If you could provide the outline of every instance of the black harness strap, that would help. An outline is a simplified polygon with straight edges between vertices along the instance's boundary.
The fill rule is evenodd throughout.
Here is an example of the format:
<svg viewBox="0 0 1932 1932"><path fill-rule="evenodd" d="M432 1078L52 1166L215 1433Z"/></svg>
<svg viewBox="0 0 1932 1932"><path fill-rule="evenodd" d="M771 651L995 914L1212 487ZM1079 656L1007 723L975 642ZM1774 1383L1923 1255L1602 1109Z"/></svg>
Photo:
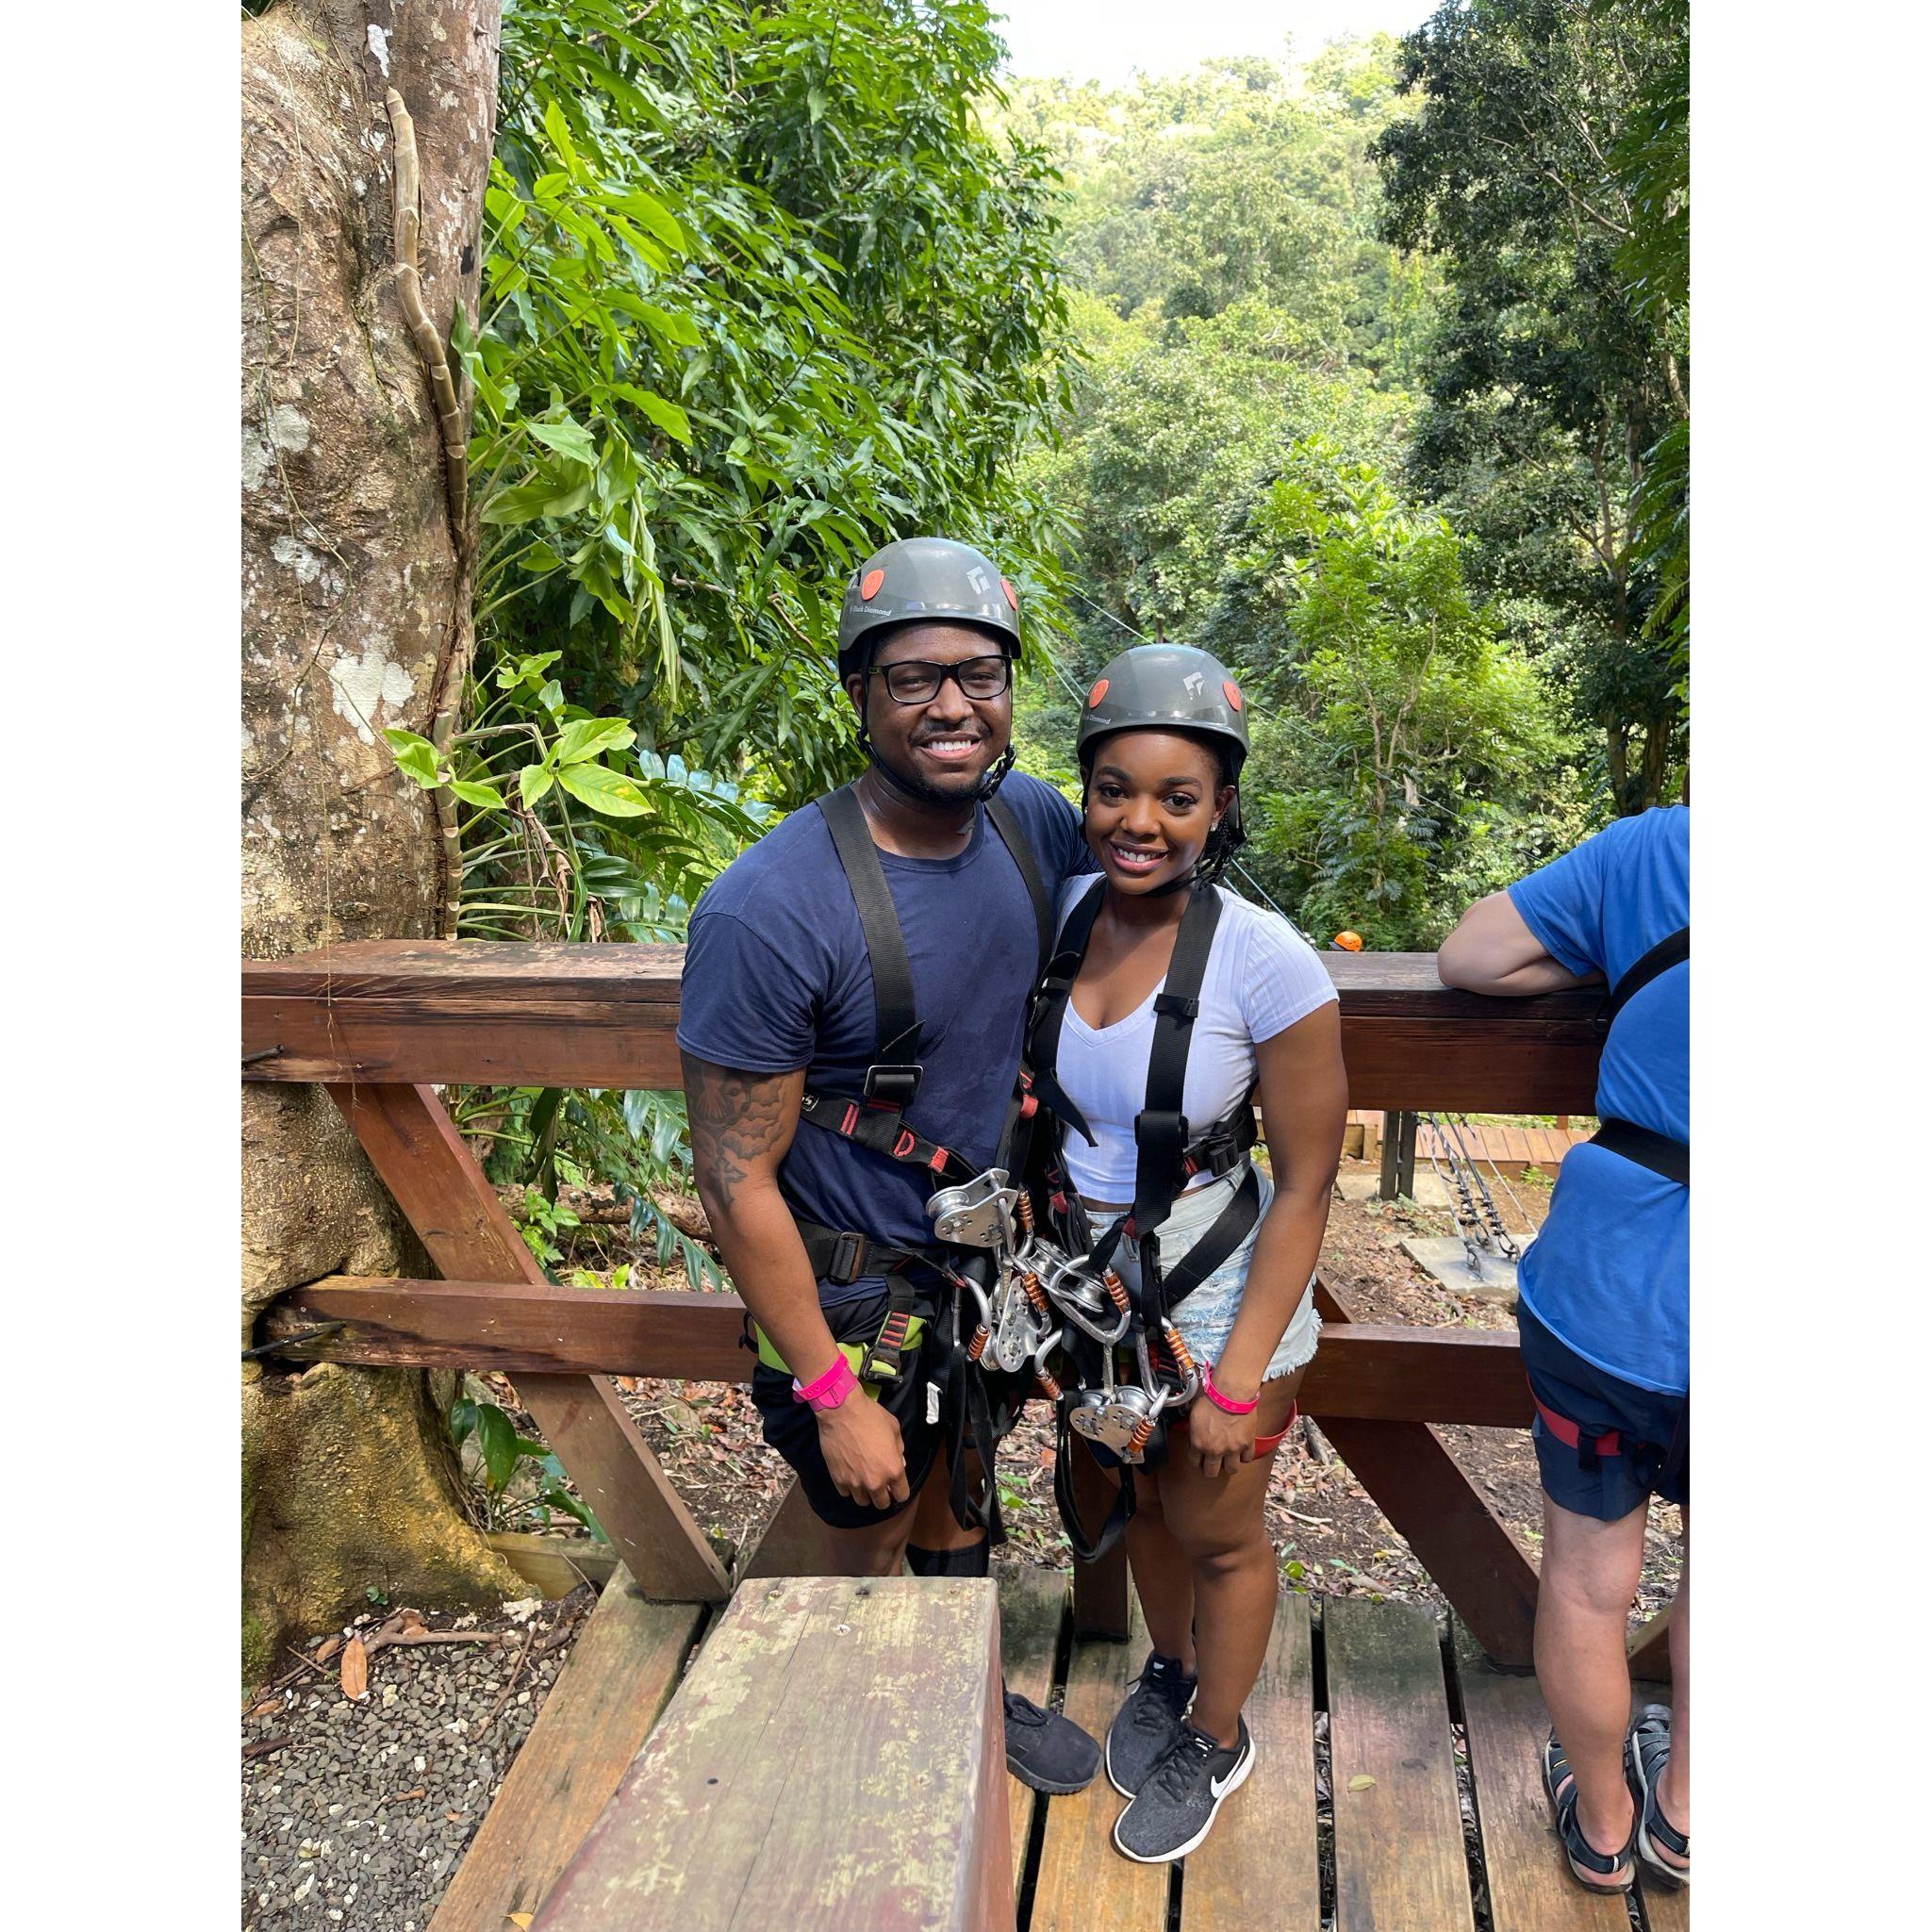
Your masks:
<svg viewBox="0 0 1932 1932"><path fill-rule="evenodd" d="M1149 1233L1164 1220L1185 1182L1189 1131L1183 1112L1184 1083L1194 1025L1199 1011L1199 995L1222 911L1220 892L1209 885L1192 894L1178 933L1164 988L1154 999L1155 1015L1144 1107L1133 1123L1137 1155L1133 1222L1140 1234Z"/></svg>
<svg viewBox="0 0 1932 1932"><path fill-rule="evenodd" d="M1691 1177L1691 1146L1616 1116L1605 1116L1591 1142L1679 1184L1689 1186Z"/></svg>
<svg viewBox="0 0 1932 1932"><path fill-rule="evenodd" d="M1597 1017L1597 1024L1607 1032L1626 1005L1640 991L1663 973L1689 960L1691 949L1691 927L1687 924L1664 937L1635 961L1611 989Z"/></svg>
<svg viewBox="0 0 1932 1932"><path fill-rule="evenodd" d="M857 909L873 981L875 1025L873 1059L865 1078L865 1099L902 1111L916 1097L923 1069L917 1062L921 1035L910 963L895 905L863 807L850 784L818 800Z"/></svg>
<svg viewBox="0 0 1932 1932"><path fill-rule="evenodd" d="M1615 1116L1604 1116L1590 1144L1599 1146L1679 1185L1690 1185L1691 1145ZM1688 924L1668 934L1641 956L1614 984L1597 1017L1606 1033L1635 994L1667 971L1690 959L1691 929Z"/></svg>

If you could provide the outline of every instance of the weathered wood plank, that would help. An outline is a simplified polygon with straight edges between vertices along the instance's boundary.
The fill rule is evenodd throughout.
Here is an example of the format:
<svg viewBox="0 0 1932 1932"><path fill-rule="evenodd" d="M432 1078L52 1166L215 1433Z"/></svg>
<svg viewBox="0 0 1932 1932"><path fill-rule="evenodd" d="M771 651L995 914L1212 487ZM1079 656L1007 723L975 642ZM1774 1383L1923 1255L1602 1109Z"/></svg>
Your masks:
<svg viewBox="0 0 1932 1932"><path fill-rule="evenodd" d="M443 1365L526 1374L603 1373L740 1381L749 1379L754 1358L738 1345L744 1307L735 1295L574 1289L541 1282L519 1286L475 1281L330 1277L292 1291L277 1302L263 1323L263 1336L294 1335L325 1321L345 1320L349 1328L286 1349L286 1361L327 1360L368 1365ZM1527 1428L1532 1412L1514 1332L1337 1324L1329 1329L1301 1391L1302 1407L1320 1414Z"/></svg>
<svg viewBox="0 0 1932 1932"><path fill-rule="evenodd" d="M508 1914L535 1912L603 1810L668 1701L706 1613L701 1606L655 1604L646 1599L620 1565L611 1577L431 1921L431 1932L504 1932Z"/></svg>
<svg viewBox="0 0 1932 1932"><path fill-rule="evenodd" d="M515 1571L548 1599L562 1598L586 1581L602 1591L621 1563L610 1546L595 1543L586 1538L501 1530L486 1537L491 1547L506 1558Z"/></svg>
<svg viewBox="0 0 1932 1932"><path fill-rule="evenodd" d="M1551 1722L1534 1677L1496 1672L1464 1625L1455 1624L1455 1656L1494 1932L1628 1932L1624 1901L1589 1893L1571 1877L1541 1776L1541 1754Z"/></svg>
<svg viewBox="0 0 1932 1932"><path fill-rule="evenodd" d="M244 1071L248 1080L669 1087L679 1084L674 1034L681 948L427 941L359 943L272 962L243 963L243 1055L279 1049ZM1539 1113L1591 1109L1600 1041L1593 1020L1601 997L1593 991L1502 1001L1444 988L1436 977L1433 954L1322 954L1339 991L1352 1107Z"/></svg>
<svg viewBox="0 0 1932 1932"><path fill-rule="evenodd" d="M1320 1920L1320 1877L1316 1834L1311 1626L1308 1597L1290 1594L1280 1602L1263 1668L1244 1710L1258 1751L1254 1770L1243 1789L1226 1803L1206 1842L1186 1859L1181 1899L1181 1932L1221 1932L1256 1922L1258 1902L1265 1902L1261 1917L1269 1926L1315 1927Z"/></svg>
<svg viewBox="0 0 1932 1932"><path fill-rule="evenodd" d="M849 1932L851 1927L1012 1932L1014 1922L995 1589L988 1580L948 1578L801 1578L750 1583L735 1595L614 1797L538 1914L541 1932Z"/></svg>
<svg viewBox="0 0 1932 1932"><path fill-rule="evenodd" d="M1115 1792L1103 1769L1083 1792L1050 1800L1032 1904L1030 1932L1158 1932L1164 1925L1170 1881L1170 1867L1140 1864L1123 1858L1113 1846L1110 1835L1126 1801ZM1074 1639L1068 1668L1065 1708L1067 1718L1101 1740L1124 1701L1129 1682L1145 1659L1149 1643L1137 1599L1131 1603L1128 1642Z"/></svg>
<svg viewBox="0 0 1932 1932"><path fill-rule="evenodd" d="M721 1565L605 1378L529 1373L519 1379L519 1394L646 1595L684 1601L723 1601L731 1588ZM429 1087L369 1084L328 1089L378 1172L441 1273L458 1280L548 1286L445 1109Z"/></svg>
<svg viewBox="0 0 1932 1932"><path fill-rule="evenodd" d="M1002 1665L1007 1687L1045 1709L1049 1706L1060 1634L1068 1607L1068 1582L1065 1573L1029 1564L1001 1567L997 1577L1000 1609ZM1012 1861L1016 1898L1023 1878L1026 1854L1036 1806L1049 1800L1008 1773L1008 1788Z"/></svg>
<svg viewBox="0 0 1932 1932"><path fill-rule="evenodd" d="M1537 1579L1535 1567L1501 1519L1472 1484L1432 1427L1413 1421L1372 1421L1329 1414L1310 1399L1302 1405L1316 1417L1333 1445L1496 1663L1526 1666L1531 1660ZM1317 1306L1326 1325L1321 1346L1325 1351L1351 1322L1348 1309L1326 1276L1316 1277Z"/></svg>
<svg viewBox="0 0 1932 1932"><path fill-rule="evenodd" d="M1473 1917L1441 1652L1432 1614L1419 1606L1330 1597L1324 1605L1323 1630L1329 1709L1337 1902L1336 1931L1473 1932Z"/></svg>

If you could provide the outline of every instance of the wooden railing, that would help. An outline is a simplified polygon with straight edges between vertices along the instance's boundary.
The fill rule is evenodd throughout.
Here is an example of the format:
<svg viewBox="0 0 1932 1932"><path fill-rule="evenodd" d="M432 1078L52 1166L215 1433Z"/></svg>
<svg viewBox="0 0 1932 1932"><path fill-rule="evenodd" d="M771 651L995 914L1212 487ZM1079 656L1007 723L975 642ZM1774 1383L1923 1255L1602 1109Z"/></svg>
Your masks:
<svg viewBox="0 0 1932 1932"><path fill-rule="evenodd" d="M740 1577L817 1568L813 1518L795 1489L755 1548L728 1575L617 1397L609 1374L740 1379L750 1374L735 1296L569 1290L545 1280L434 1092L444 1082L615 1088L675 1088L680 947L462 942L365 942L243 966L243 1079L325 1084L445 1278L428 1281L332 1278L291 1291L263 1319L264 1339L342 1324L286 1351L289 1358L388 1365L457 1365L505 1370L647 1594L718 1601ZM1527 1663L1535 1591L1534 1566L1444 1447L1435 1424L1526 1427L1531 1412L1512 1334L1357 1325L1333 1283L1318 1284L1326 1333L1300 1398L1494 1659ZM1430 955L1324 953L1338 988L1352 1107L1583 1115L1593 1111L1600 1033L1595 992L1496 1001L1443 988ZM1117 1559L1077 1573L1076 1602L1086 1627L1126 1632L1126 1585Z"/></svg>

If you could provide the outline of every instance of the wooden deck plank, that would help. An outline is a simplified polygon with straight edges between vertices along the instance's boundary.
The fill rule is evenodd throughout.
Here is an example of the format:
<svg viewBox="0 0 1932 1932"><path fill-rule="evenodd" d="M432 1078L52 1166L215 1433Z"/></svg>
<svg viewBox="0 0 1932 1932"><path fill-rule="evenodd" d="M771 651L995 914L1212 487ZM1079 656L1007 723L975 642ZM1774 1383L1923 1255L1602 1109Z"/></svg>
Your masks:
<svg viewBox="0 0 1932 1932"><path fill-rule="evenodd" d="M603 1810L674 1690L679 1674L706 1613L701 1605L651 1603L621 1565L614 1572L431 1921L431 1932L503 1932L510 1913L534 1913Z"/></svg>
<svg viewBox="0 0 1932 1932"><path fill-rule="evenodd" d="M974 1578L761 1578L739 1589L642 1751L534 1923L543 1932L847 1932L851 1926L925 1926L935 1932L1014 1932L996 1599L991 1583Z"/></svg>
<svg viewBox="0 0 1932 1932"><path fill-rule="evenodd" d="M1627 1932L1627 1915L1622 1899L1590 1894L1573 1879L1562 1853L1541 1776L1541 1756L1550 1721L1534 1676L1500 1674L1490 1664L1467 1628L1457 1620L1455 1652L1494 1932Z"/></svg>
<svg viewBox="0 0 1932 1932"><path fill-rule="evenodd" d="M1007 1687L1046 1709L1049 1705L1060 1633L1068 1606L1068 1580L1065 1573L1029 1564L1003 1568L998 1574L1001 1624L1001 1659ZM1016 1894L1022 1880L1035 1805L1048 1802L1045 1797L1008 1774L1013 1873Z"/></svg>
<svg viewBox="0 0 1932 1932"><path fill-rule="evenodd" d="M1518 1128L1504 1127L1491 1130L1490 1150L1500 1158L1526 1163L1532 1158L1525 1133Z"/></svg>
<svg viewBox="0 0 1932 1932"><path fill-rule="evenodd" d="M1337 1899L1336 1932L1473 1932L1474 1918L1456 1780L1441 1650L1432 1615L1420 1606L1330 1597L1324 1608L1324 1639L1329 1708Z"/></svg>
<svg viewBox="0 0 1932 1932"><path fill-rule="evenodd" d="M1165 1922L1170 1867L1134 1863L1114 1848L1110 1834L1126 1802L1114 1790L1103 1768L1083 1792L1050 1799L1029 1932L1160 1932ZM1101 1740L1126 1697L1128 1685L1150 1646L1136 1596L1130 1608L1130 1637L1125 1643L1101 1639L1075 1640L1069 1662L1065 1707L1067 1717Z"/></svg>
<svg viewBox="0 0 1932 1932"><path fill-rule="evenodd" d="M1312 1645L1308 1597L1290 1593L1280 1600L1262 1673L1245 1709L1258 1754L1252 1776L1226 1804L1205 1843L1185 1860L1181 1898L1181 1932L1228 1932L1257 1921L1284 1927L1314 1927L1320 1920L1320 1882L1315 1815Z"/></svg>

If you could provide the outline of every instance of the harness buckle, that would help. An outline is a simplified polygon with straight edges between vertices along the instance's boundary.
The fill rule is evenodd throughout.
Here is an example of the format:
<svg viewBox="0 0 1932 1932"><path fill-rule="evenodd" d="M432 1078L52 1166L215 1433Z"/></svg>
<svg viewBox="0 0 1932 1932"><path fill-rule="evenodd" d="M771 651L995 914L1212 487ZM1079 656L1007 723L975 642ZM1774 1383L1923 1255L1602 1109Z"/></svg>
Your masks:
<svg viewBox="0 0 1932 1932"><path fill-rule="evenodd" d="M836 1235L825 1278L839 1285L848 1285L866 1275L866 1263L869 1244L867 1236L861 1232L844 1231Z"/></svg>
<svg viewBox="0 0 1932 1932"><path fill-rule="evenodd" d="M1153 1005L1154 1013L1189 1020L1197 1018L1200 1009L1199 999L1172 994L1164 991L1156 996Z"/></svg>
<svg viewBox="0 0 1932 1932"><path fill-rule="evenodd" d="M912 1103L917 1093L923 1075L923 1064L898 1065L875 1064L867 1068L864 1086L864 1097L869 1105L901 1111Z"/></svg>

